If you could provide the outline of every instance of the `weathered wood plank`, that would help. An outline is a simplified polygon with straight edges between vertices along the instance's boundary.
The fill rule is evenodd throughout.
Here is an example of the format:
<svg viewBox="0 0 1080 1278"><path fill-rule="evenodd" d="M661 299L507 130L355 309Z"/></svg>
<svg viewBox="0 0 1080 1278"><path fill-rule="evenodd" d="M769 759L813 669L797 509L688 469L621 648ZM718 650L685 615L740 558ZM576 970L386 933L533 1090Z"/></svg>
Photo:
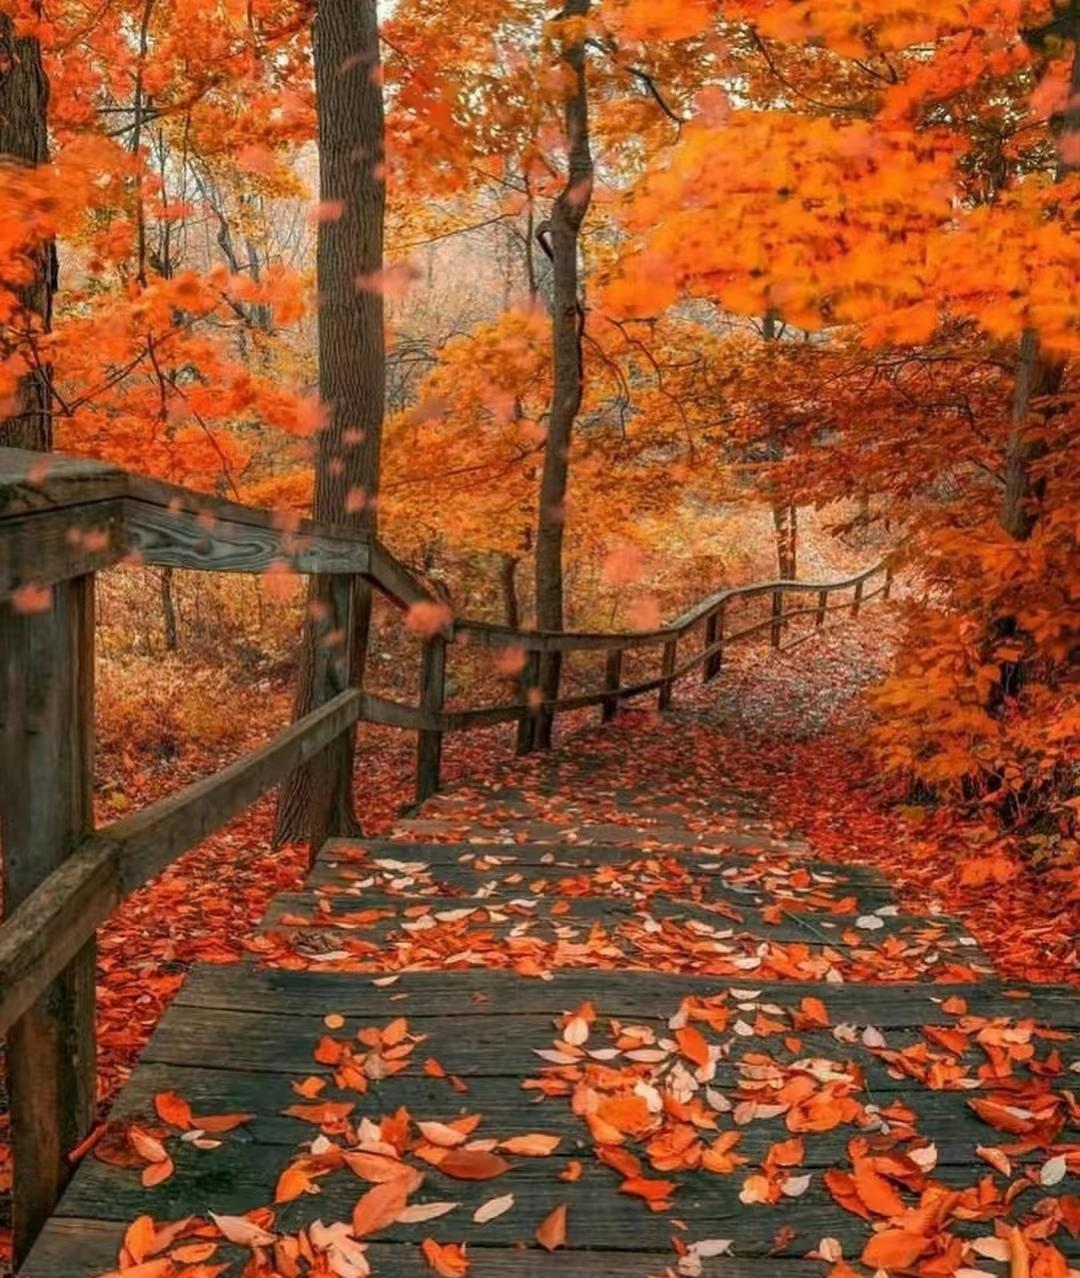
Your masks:
<svg viewBox="0 0 1080 1278"><path fill-rule="evenodd" d="M366 573L370 569L371 547L358 533L302 532L260 520L240 520L223 516L215 499L207 498L199 511L156 505L144 500L129 500L124 503L128 546L146 564L198 570L240 573L262 573L278 566L297 573L340 574Z"/></svg>
<svg viewBox="0 0 1080 1278"><path fill-rule="evenodd" d="M1014 987L999 983L948 985L908 984L874 985L789 982L737 982L724 978L651 974L646 981L638 972L571 970L557 971L549 981L524 980L514 973L477 970L405 973L390 987L375 987L370 978L315 971L286 971L246 965L200 965L191 972L174 999L174 1006L244 1012L254 1007L273 1007L276 1014L315 1017L333 1010L352 1017L390 1017L400 1011L407 1016L480 1016L514 1013L554 1017L592 998L604 1017L668 1016L685 996L709 997L733 989L749 988L759 992L753 1001L793 1008L806 996L821 997L833 1023L873 1024L883 1030L955 1023L955 1017L941 1009L950 997L964 998L987 1016L1033 1017L1067 1030L1080 1029L1080 996L1067 985Z"/></svg>
<svg viewBox="0 0 1080 1278"><path fill-rule="evenodd" d="M371 544L368 574L370 580L382 593L396 602L401 608L406 609L416 603L433 602L431 595L393 555L382 542L376 539Z"/></svg>
<svg viewBox="0 0 1080 1278"><path fill-rule="evenodd" d="M482 861L440 864L402 871L388 865L348 866L336 870L317 864L307 883L312 892L356 902L371 890L390 890L384 885L412 878L415 887L393 889L400 894L425 893L421 899L459 899L495 887L513 895L552 896L603 873L606 885L608 876L601 866L586 864L540 867L514 863L500 867ZM890 889L860 885L856 888L800 893L777 879L770 890L733 883L712 871L697 873L692 865L670 864L670 859L643 857L632 863L650 890L665 890L665 884L691 877L691 891L684 893L688 899L727 904L739 910L781 904L787 913L830 916L825 900L851 896L857 900L856 914L869 913L896 902ZM836 916L852 922L853 915ZM416 867L418 862L397 862Z"/></svg>
<svg viewBox="0 0 1080 1278"><path fill-rule="evenodd" d="M749 935L768 942L828 944L840 950L876 946L889 937L939 936L944 944L965 944L965 957L985 959L960 922L945 916L888 915L881 918L882 928L873 932L856 928L854 915L794 914L771 923L758 909L748 905L736 906L737 918L709 907L708 902L668 898L661 892L640 900L631 895L609 892L605 895L568 897L537 895L528 884L520 884L516 893L510 888L481 896L435 896L414 891L391 894L373 887L359 897L310 892L280 893L273 901L263 922L263 930L321 927L332 929L338 917L369 909L394 911L395 918L376 925L380 936L389 927L400 926L405 910L428 909L432 915L464 909L504 915L511 927L531 918L552 926L603 923L613 926L633 919L680 922L694 921L722 933L731 930L735 936ZM289 915L314 921L306 924L281 923ZM534 900L534 909L512 904L523 898ZM370 928L362 928L357 934L370 939Z"/></svg>
<svg viewBox="0 0 1080 1278"><path fill-rule="evenodd" d="M539 1258L535 1250L499 1248L476 1242L470 1247L470 1278L535 1278L539 1270L547 1278L641 1278L666 1271L675 1256L671 1250L650 1252L579 1250L571 1238L571 1248ZM75 1217L59 1217L51 1221L22 1272L21 1278L91 1278L115 1266L125 1228L122 1222ZM701 1278L776 1278L821 1278L822 1264L790 1258L749 1259L726 1258L705 1260ZM367 1256L377 1278L419 1278L425 1268L416 1245L377 1242L370 1243ZM239 1262L251 1256L225 1244L220 1251L221 1258Z"/></svg>
<svg viewBox="0 0 1080 1278"><path fill-rule="evenodd" d="M441 715L445 697L447 640L437 634L423 643L420 682L420 712L437 719ZM439 730L420 730L417 745L416 797L418 803L422 803L439 789L440 781L443 733Z"/></svg>
<svg viewBox="0 0 1080 1278"><path fill-rule="evenodd" d="M527 1131L559 1136L563 1143L552 1157L556 1164L588 1134L566 1098L545 1098L537 1092L522 1090L523 1075L470 1076L465 1093L453 1090L446 1080L431 1078L415 1072L373 1082L364 1097L336 1088L331 1080L320 1094L321 1099L354 1101L361 1113L377 1116L405 1108L418 1119L434 1118L446 1122L466 1114L481 1114L485 1131L499 1138ZM139 1066L110 1114L110 1122L156 1127L155 1095L172 1091L186 1099L195 1114L251 1113L257 1116L230 1138L242 1145L277 1146L293 1151L311 1136L311 1125L284 1112L296 1102L295 1075L145 1063ZM968 1093L929 1091L911 1083L910 1089L889 1093L888 1100L915 1111L917 1130L935 1141L939 1165L970 1169L972 1182L986 1169L975 1149L990 1140L990 1130L967 1105ZM853 1129L847 1124L816 1134L807 1142L804 1167L822 1169L843 1164ZM782 1117L752 1122L742 1128L738 1152L758 1163L775 1143L790 1135Z"/></svg>
<svg viewBox="0 0 1080 1278"><path fill-rule="evenodd" d="M687 628L703 620L728 600L739 598L753 598L771 594L777 590L794 593L811 593L819 590L829 593L851 588L857 580L866 580L886 570L883 561L852 577L824 582L807 582L778 579L723 590L703 600L689 609L674 621L672 625Z"/></svg>
<svg viewBox="0 0 1080 1278"><path fill-rule="evenodd" d="M449 865L488 856L513 857L520 866L547 865L570 867L629 863L650 855L675 857L694 866L695 872L737 876L762 859L741 854L727 858L713 845L680 849L644 849L632 843L635 831L631 831L631 846L604 843L517 843L510 839L500 841L488 835L483 842L426 842L419 840L330 840L321 851L318 865L358 863L381 856ZM778 877L789 869L803 864L814 882L829 885L850 885L887 886L887 881L877 868L811 859L802 863L801 857L778 845L733 831L715 838L727 846L761 848L768 856L763 863L763 873L774 867Z"/></svg>
<svg viewBox="0 0 1080 1278"><path fill-rule="evenodd" d="M105 501L122 497L127 491L127 475L114 464L4 447L0 449L0 521L31 512Z"/></svg>
<svg viewBox="0 0 1080 1278"><path fill-rule="evenodd" d="M275 1008L258 1013L197 1008L185 1003L174 1003L157 1028L142 1058L149 1063L271 1073L328 1074L330 1070L316 1061L314 1052L325 1031L322 1017L329 1013L347 1014L344 992L335 997L331 994L321 1006L309 1001L309 1010L320 1015L283 1014ZM544 1068L534 1051L550 1046L556 1035L553 1015L498 1011L485 1004L480 1014L468 1015L462 992L447 989L440 1015L420 1015L407 998L387 998L382 1008L372 1007L354 1017L357 1024L384 1026L398 1016L406 1016L413 1031L427 1036L422 1054L436 1057L447 1070L468 1082L475 1077L507 1076L521 1079ZM859 1043L839 1043L829 1031L800 1032L797 1056L816 1056L859 1064L873 1096L910 1091L910 1080L894 1077L880 1059ZM662 1032L682 1001L676 998L650 1006L639 1001L635 1021ZM585 997L600 1003L601 1018L609 1016L603 993L603 973L591 972L592 985ZM913 1029L889 1029L886 1036L891 1047L902 1048L921 1038ZM857 1023L872 1023L882 1029L871 989L863 986L867 1002ZM716 1086L731 1087L739 1076L731 1063L723 1060L717 1067ZM769 1054L780 1061L798 1058L780 1038L768 1039ZM640 984L650 983L648 973L637 973ZM356 983L355 974L341 983Z"/></svg>
<svg viewBox="0 0 1080 1278"><path fill-rule="evenodd" d="M232 523L290 532L301 541L321 536L350 543L366 543L370 540L363 531L353 526L297 517L293 513L248 506L211 494L204 493L131 472L126 475L126 495L133 502L172 511L200 515L207 520L220 520Z"/></svg>
<svg viewBox="0 0 1080 1278"><path fill-rule="evenodd" d="M620 1176L594 1162L584 1141L580 1149L567 1149L567 1157L580 1156L585 1166L581 1179L571 1186L558 1181L548 1159L522 1159L495 1182L463 1182L431 1168L413 1202L455 1201L460 1207L438 1222L438 1236L480 1241L482 1247L529 1247L535 1264L543 1266L547 1258L534 1243L534 1229L557 1205L569 1205L569 1236L583 1248L658 1251L670 1244L673 1217L691 1222L698 1237L730 1237L744 1257L780 1254L797 1259L826 1237L838 1238L848 1255L858 1255L871 1233L871 1225L836 1204L816 1174L803 1197L749 1212L739 1198L743 1177L699 1174L684 1179L675 1193L671 1212L651 1213L641 1202L618 1192ZM262 1149L227 1140L216 1150L200 1151L186 1144L176 1150L177 1175L151 1190L143 1189L136 1173L88 1160L63 1201L58 1215L117 1220L147 1213L162 1221L210 1211L233 1215L270 1202L282 1166ZM364 1185L348 1171L339 1171L320 1180L320 1193L277 1206L276 1228L290 1233L315 1220L347 1220ZM379 1232L380 1242L414 1245L433 1232L431 1225L394 1223ZM471 1223L472 1212L495 1194L514 1193L514 1209L481 1227ZM961 1188L971 1184L972 1168L944 1167L937 1180ZM956 1233L986 1233L982 1222L955 1222ZM1080 1244L1061 1232L1055 1239L1067 1254L1076 1254ZM789 1227L792 1237L776 1238L782 1227Z"/></svg>
<svg viewBox="0 0 1080 1278"><path fill-rule="evenodd" d="M92 828L94 608L93 579L87 576L57 585L45 611L18 611L10 604L0 604L0 685L3 722L0 734L0 820L2 824L5 909L15 912L52 873L60 869ZM88 1132L96 1109L94 1015L95 950L91 929L79 938L55 938L64 944L67 965L54 964L32 992L24 978L16 989L24 1012L9 1028L7 1062L15 1172L13 1223L15 1260L25 1256L70 1176L67 1154ZM36 949L41 939L30 935L25 944ZM27 1007L30 993L40 997Z"/></svg>
<svg viewBox="0 0 1080 1278"><path fill-rule="evenodd" d="M668 641L664 645L662 655L662 671L658 702L658 708L662 712L670 708L673 697L673 691L677 676L676 674L678 650L678 639Z"/></svg>
<svg viewBox="0 0 1080 1278"><path fill-rule="evenodd" d="M419 708L400 704L369 693L360 693L360 721L409 730L431 731L438 732L441 719Z"/></svg>
<svg viewBox="0 0 1080 1278"><path fill-rule="evenodd" d="M115 846L89 838L16 909L0 924L0 1034L5 1033L29 1008L51 981L79 954L97 924L123 899Z"/></svg>
<svg viewBox="0 0 1080 1278"><path fill-rule="evenodd" d="M331 1011L345 1015L344 993L320 1006L309 1002L309 1015L281 1014L274 1005L257 1013L198 1008L188 1003L174 1003L160 1022L142 1060L160 1064L275 1073L321 1074L330 1072L315 1060L314 1051L325 1030L322 1017ZM451 989L446 994L440 1015L420 1016L407 999L386 999L382 1007L370 1007L355 1019L364 1025L385 1025L398 1016L406 1016L416 1031L428 1035L423 1051L438 1058L448 1071L467 1080L477 1076L523 1077L544 1067L533 1051L550 1045L554 1037L553 1015L494 1011L489 1006L469 1017L467 1036L461 1030L468 1000ZM841 1060L856 1060L862 1065L875 1093L907 1090L908 1083L891 1078L879 1061L859 1045L838 1045L830 1034L801 1034L803 1052ZM635 1019L661 1030L679 1007L678 998L639 1011ZM592 993L604 1017L603 973L592 972ZM723 1063L717 1070L718 1085L730 1085L736 1076L731 1066ZM777 1059L790 1058L780 1042L772 1044ZM637 973L641 984L650 982L647 973ZM355 974L341 982L356 984ZM897 1044L904 1042L902 1031L897 1031Z"/></svg>
<svg viewBox="0 0 1080 1278"><path fill-rule="evenodd" d="M494 624L464 619L455 623L455 641L481 647L519 647L528 651L552 652L614 650L627 651L664 642L678 637L716 612L730 600L768 595L778 590L794 593L808 593L822 591L827 594L851 588L860 580L864 581L885 570L882 562L851 578L821 583L811 582L768 581L724 590L708 597L685 612L667 626L650 630L614 633L519 631Z"/></svg>
<svg viewBox="0 0 1080 1278"><path fill-rule="evenodd" d="M123 503L116 499L5 518L0 518L0 602L23 586L46 587L109 567L127 554Z"/></svg>

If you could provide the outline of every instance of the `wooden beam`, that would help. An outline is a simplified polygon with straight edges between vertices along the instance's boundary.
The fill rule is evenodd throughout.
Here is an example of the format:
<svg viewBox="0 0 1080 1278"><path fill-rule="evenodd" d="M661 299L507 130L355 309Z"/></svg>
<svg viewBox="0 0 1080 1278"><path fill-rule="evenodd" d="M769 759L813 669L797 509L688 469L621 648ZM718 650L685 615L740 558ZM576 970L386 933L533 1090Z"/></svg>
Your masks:
<svg viewBox="0 0 1080 1278"><path fill-rule="evenodd" d="M118 846L105 840L89 838L0 925L0 1034L6 1033L33 1004L52 980L79 954L96 927L124 898L118 873Z"/></svg>
<svg viewBox="0 0 1080 1278"><path fill-rule="evenodd" d="M262 573L279 565L299 574L350 575L369 571L372 548L363 537L341 533L300 532L262 522L241 522L222 516L210 500L201 511L165 508L138 499L125 502L128 548L145 564L221 572Z"/></svg>
<svg viewBox="0 0 1080 1278"><path fill-rule="evenodd" d="M135 503L151 506L174 513L189 513L210 520L272 530L304 540L321 537L352 543L370 541L369 537L361 530L350 525L303 518L288 510L274 510L244 505L215 495L199 492L140 475L128 473L126 496Z"/></svg>
<svg viewBox="0 0 1080 1278"><path fill-rule="evenodd" d="M370 580L382 593L390 598L404 610L416 603L433 602L433 597L412 575L408 570L379 540L372 542L370 549L370 560L367 574Z"/></svg>
<svg viewBox="0 0 1080 1278"><path fill-rule="evenodd" d="M444 637L437 635L426 640L423 645L420 684L420 711L434 717L441 716L444 705L447 643ZM416 797L418 803L422 803L439 790L443 734L441 730L422 729L418 736L417 752Z"/></svg>
<svg viewBox="0 0 1080 1278"><path fill-rule="evenodd" d="M361 693L359 720L366 722L408 730L445 730L445 715L434 718L419 708L398 703L367 693Z"/></svg>
<svg viewBox="0 0 1080 1278"><path fill-rule="evenodd" d="M126 493L127 477L121 469L111 464L25 450L0 447L0 522L24 514L93 503L120 498Z"/></svg>
<svg viewBox="0 0 1080 1278"><path fill-rule="evenodd" d="M15 592L29 587L35 591L111 566L127 554L123 504L120 498L0 518L0 600L11 597Z"/></svg>
<svg viewBox="0 0 1080 1278"><path fill-rule="evenodd" d="M362 717L375 719L370 697L351 689L284 730L259 749L211 777L202 780L86 838L70 857L52 872L0 926L0 1030L12 1024L74 953L78 952L117 903L182 854L225 823Z"/></svg>
<svg viewBox="0 0 1080 1278"><path fill-rule="evenodd" d="M518 725L516 745L516 755L521 756L532 753L536 745L537 703L539 697L540 653L535 650L528 652L521 678L522 704L514 709L513 717L517 719ZM500 722L505 720L493 720L493 722Z"/></svg>
<svg viewBox="0 0 1080 1278"><path fill-rule="evenodd" d="M617 694L621 682L622 662L622 651L618 649L612 649L607 654L605 668L605 691L611 695L605 696L602 702L602 722L609 722L615 718L618 712L619 700Z"/></svg>
<svg viewBox="0 0 1080 1278"><path fill-rule="evenodd" d="M723 643L726 621L726 604L721 604L719 608L707 618L704 645L708 653L704 662L703 681L708 684L721 673L723 658Z"/></svg>
<svg viewBox="0 0 1080 1278"><path fill-rule="evenodd" d="M286 516L125 473L114 467L55 455L0 448L0 597L25 583L48 584L111 565L130 555L147 564L213 571L262 572L279 562L300 573L345 574L368 573L372 556L369 538L356 529ZM383 550L383 573L393 581L406 572Z"/></svg>
<svg viewBox="0 0 1080 1278"><path fill-rule="evenodd" d="M120 845L119 865L123 891L128 895L184 852L218 829L358 721L363 703L362 693L348 689L282 731L258 749L210 777L202 779L99 832L99 836Z"/></svg>
<svg viewBox="0 0 1080 1278"><path fill-rule="evenodd" d="M560 708L559 697L563 659L563 651L555 649L549 649L540 656L538 683L542 698L534 718L534 747L546 751L552 747L554 740L555 717Z"/></svg>
<svg viewBox="0 0 1080 1278"><path fill-rule="evenodd" d="M551 633L532 630L516 630L503 626L463 619L454 624L454 641L464 646L492 649L514 648L536 653L609 650L614 647L624 650L647 647L663 640L670 633L668 629L624 633L580 632Z"/></svg>
<svg viewBox="0 0 1080 1278"><path fill-rule="evenodd" d="M489 648L522 648L529 652L609 651L615 648L625 651L652 646L681 636L694 626L722 610L730 600L744 598L748 599L776 593L830 593L850 589L860 580L865 581L885 569L883 562L853 577L823 583L776 580L727 589L710 596L684 613L669 625L652 630L608 633L598 632L570 632L518 631L504 626L465 619L454 622L454 641L465 645Z"/></svg>
<svg viewBox="0 0 1080 1278"><path fill-rule="evenodd" d="M0 738L0 820L3 832L5 909L15 913L54 872L59 872L92 828L93 656L94 596L91 576L54 585L47 608L20 612L12 602L0 605L3 728ZM91 931L62 938L64 962L51 965L50 981L33 990L20 981L21 1016L11 1025L6 1047L14 1162L13 1231L16 1265L22 1260L59 1198L71 1173L67 1155L89 1131L96 1110L96 1068L94 1032L95 952ZM30 937L27 943L40 946L41 938Z"/></svg>
<svg viewBox="0 0 1080 1278"><path fill-rule="evenodd" d="M669 709L672 703L674 686L676 679L676 672L678 645L677 639L667 642L664 646L662 656L662 673L658 701L658 708L662 711Z"/></svg>

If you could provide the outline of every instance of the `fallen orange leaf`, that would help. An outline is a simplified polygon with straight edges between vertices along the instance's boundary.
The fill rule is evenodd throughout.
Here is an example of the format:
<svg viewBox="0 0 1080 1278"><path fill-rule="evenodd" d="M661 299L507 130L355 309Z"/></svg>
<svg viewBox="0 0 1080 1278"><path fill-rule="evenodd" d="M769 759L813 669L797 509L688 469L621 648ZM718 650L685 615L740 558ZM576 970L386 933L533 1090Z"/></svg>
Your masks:
<svg viewBox="0 0 1080 1278"><path fill-rule="evenodd" d="M567 1238L567 1222L568 1208L566 1204L560 1204L540 1223L535 1232L536 1239L547 1251L551 1252L565 1245Z"/></svg>

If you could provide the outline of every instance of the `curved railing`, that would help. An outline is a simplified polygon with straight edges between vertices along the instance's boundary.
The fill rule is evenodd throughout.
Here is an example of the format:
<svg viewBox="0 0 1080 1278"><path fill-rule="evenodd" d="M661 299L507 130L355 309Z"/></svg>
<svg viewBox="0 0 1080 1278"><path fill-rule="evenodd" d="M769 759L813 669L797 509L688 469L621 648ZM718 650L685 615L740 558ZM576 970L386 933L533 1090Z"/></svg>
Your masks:
<svg viewBox="0 0 1080 1278"><path fill-rule="evenodd" d="M337 694L235 764L107 827L95 830L91 810L93 699L93 585L96 572L121 562L214 571L261 573L280 565L298 573L365 580L403 609L435 599L383 545L355 529L303 520L287 524L272 514L126 473L106 464L0 448L0 798L7 916L0 928L0 1032L9 1034L7 1058L13 1105L16 1235L29 1240L53 1208L69 1171L68 1156L91 1126L94 1108L94 937L97 928L124 898L362 720L418 732L416 790L419 801L436 792L444 733L516 721L519 753L532 750L558 713L599 705L607 721L625 701L657 691L661 709L670 705L677 682L700 668L707 682L720 672L726 647L767 630L778 647L786 626L803 616L822 626L828 612L888 596L892 576L884 563L845 580L817 583L774 581L722 590L660 629L612 634L529 631L459 619L422 641L419 706L404 706L353 686ZM520 701L488 708L448 710L445 704L447 653L454 645L525 652ZM603 688L558 696L562 657L582 651L606 653ZM651 647L661 650L660 674L624 684L623 653ZM763 596L772 599L769 616L730 628L736 607ZM680 661L680 645L700 626L702 644ZM817 596L813 605L785 609L790 595ZM883 584L867 593L865 584L879 575ZM347 634L350 617L333 619Z"/></svg>

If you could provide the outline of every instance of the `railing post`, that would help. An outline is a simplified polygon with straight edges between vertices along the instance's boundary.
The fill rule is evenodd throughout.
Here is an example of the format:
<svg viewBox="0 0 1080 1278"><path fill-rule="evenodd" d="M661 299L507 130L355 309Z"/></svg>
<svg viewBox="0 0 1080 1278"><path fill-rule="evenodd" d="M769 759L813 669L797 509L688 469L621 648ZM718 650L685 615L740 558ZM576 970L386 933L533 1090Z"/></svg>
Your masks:
<svg viewBox="0 0 1080 1278"><path fill-rule="evenodd" d="M539 691L540 655L539 651L529 651L521 678L521 699L525 708L519 720L516 751L517 755L526 755L532 753L536 745L537 710L533 702Z"/></svg>
<svg viewBox="0 0 1080 1278"><path fill-rule="evenodd" d="M771 638L772 647L778 649L781 645L784 594L782 590L775 590L772 595L772 615Z"/></svg>
<svg viewBox="0 0 1080 1278"><path fill-rule="evenodd" d="M890 600L893 578L893 569L891 564L886 566L884 586L882 597L885 602Z"/></svg>
<svg viewBox="0 0 1080 1278"><path fill-rule="evenodd" d="M92 781L94 637L93 576L85 576L54 585L47 609L17 612L11 602L0 604L0 812L4 849L4 901L10 915L92 830ZM72 1170L67 1155L89 1132L95 1115L96 1079L94 1020L96 943L91 939L10 1032L6 1043L14 1166L13 1221L15 1263L20 1263L56 1204Z"/></svg>
<svg viewBox="0 0 1080 1278"><path fill-rule="evenodd" d="M860 579L855 586L852 607L852 615L858 615L861 605L863 594L864 580Z"/></svg>
<svg viewBox="0 0 1080 1278"><path fill-rule="evenodd" d="M422 651L420 682L420 710L438 717L444 709L447 643L444 635L438 634L425 640ZM421 803L439 790L443 733L441 729L421 729L418 735L416 781L416 800Z"/></svg>
<svg viewBox="0 0 1080 1278"><path fill-rule="evenodd" d="M621 683L622 664L623 654L622 649L616 648L607 651L605 669L605 692L617 693ZM602 704L602 722L610 722L617 716L619 705L619 700L617 694L605 698Z"/></svg>
<svg viewBox="0 0 1080 1278"><path fill-rule="evenodd" d="M677 660L678 642L677 638L664 644L662 662L662 677L664 681L659 689L658 707L662 712L670 708L673 698L674 676Z"/></svg>
<svg viewBox="0 0 1080 1278"><path fill-rule="evenodd" d="M309 615L305 625L304 643L311 643L313 650L309 704L302 707L305 714L352 687L362 687L371 622L372 586L361 577L349 574L324 574L313 576L309 590ZM300 811L306 815L307 833L312 861L327 838L359 834L354 808L353 787L356 732L355 725L326 746L319 756L304 766L294 800L300 802ZM289 785L287 781L279 807L279 834L288 804Z"/></svg>
<svg viewBox="0 0 1080 1278"><path fill-rule="evenodd" d="M539 667L539 686L543 702L556 701L559 696L563 655L561 651L553 650L543 652ZM535 718L534 747L546 751L553 746L555 711L542 705L537 710Z"/></svg>
<svg viewBox="0 0 1080 1278"><path fill-rule="evenodd" d="M725 630L725 605L720 605L717 611L709 616L706 622L705 638L704 642L706 649L713 647L717 642L722 642ZM703 682L709 683L721 672L723 661L723 648L706 657L703 674Z"/></svg>
<svg viewBox="0 0 1080 1278"><path fill-rule="evenodd" d="M828 604L828 591L822 590L818 592L818 599L816 621L816 627L820 629L825 623Z"/></svg>

